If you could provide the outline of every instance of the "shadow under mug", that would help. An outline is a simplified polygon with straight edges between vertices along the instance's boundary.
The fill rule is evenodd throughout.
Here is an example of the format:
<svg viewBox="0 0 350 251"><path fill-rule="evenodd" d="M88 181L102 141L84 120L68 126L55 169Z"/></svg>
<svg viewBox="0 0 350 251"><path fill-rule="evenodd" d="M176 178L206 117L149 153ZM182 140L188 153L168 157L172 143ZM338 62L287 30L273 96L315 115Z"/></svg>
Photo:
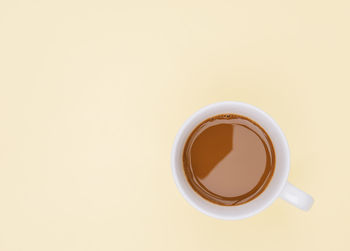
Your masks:
<svg viewBox="0 0 350 251"><path fill-rule="evenodd" d="M268 207L279 197L299 208L306 211L310 209L313 203L313 198L309 195L291 184L287 180L290 167L290 153L286 138L277 123L265 112L249 104L238 102L226 101L212 104L201 109L191 116L183 125L176 136L171 155L171 166L174 179L179 190L186 200L194 207L200 211L210 216L221 219L232 220L242 219L256 214ZM274 146L276 162L273 176L269 184L263 192L256 198L244 204L236 206L222 206L208 201L195 192L187 181L184 171L182 157L184 146L188 137L198 124L207 119L216 115L230 113L241 115L250 118L262 126L269 136Z"/></svg>

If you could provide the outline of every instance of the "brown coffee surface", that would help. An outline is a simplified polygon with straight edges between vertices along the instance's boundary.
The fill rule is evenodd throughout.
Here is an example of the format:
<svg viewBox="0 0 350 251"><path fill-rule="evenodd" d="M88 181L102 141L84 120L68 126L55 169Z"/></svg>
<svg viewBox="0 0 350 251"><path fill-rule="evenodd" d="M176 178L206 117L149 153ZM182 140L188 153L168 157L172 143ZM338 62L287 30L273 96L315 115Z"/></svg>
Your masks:
<svg viewBox="0 0 350 251"><path fill-rule="evenodd" d="M204 198L212 202L220 205L231 206L240 205L252 200L261 194L267 186L273 175L275 166L275 154L272 142L268 135L260 125L248 118L234 114L222 114L210 118L204 121L195 128L187 140L183 153L183 161L184 169L188 182L195 191Z"/></svg>

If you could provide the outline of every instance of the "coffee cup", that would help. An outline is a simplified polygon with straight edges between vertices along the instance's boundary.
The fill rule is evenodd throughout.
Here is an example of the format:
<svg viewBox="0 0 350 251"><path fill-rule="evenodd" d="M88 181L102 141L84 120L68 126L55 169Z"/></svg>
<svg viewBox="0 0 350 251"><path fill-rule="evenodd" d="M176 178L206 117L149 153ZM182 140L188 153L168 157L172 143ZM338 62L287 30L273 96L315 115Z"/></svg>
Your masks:
<svg viewBox="0 0 350 251"><path fill-rule="evenodd" d="M256 107L245 103L239 102L226 101L209 105L201 109L194 114L185 122L176 135L171 154L171 165L173 177L180 192L189 204L203 213L219 219L232 220L236 220L246 218L255 215L270 206L277 198L281 198L298 208L306 211L310 209L314 201L312 197L288 182L288 176L290 168L290 153L286 138L279 126L268 114ZM273 175L269 183L265 189L259 196L248 202L240 205L232 206L224 206L213 203L207 200L194 191L187 179L184 171L183 162L183 155L184 147L188 138L196 127L202 122L209 118L216 116L222 114L235 114L249 118L259 124L266 132L273 143L275 154L275 167Z"/></svg>

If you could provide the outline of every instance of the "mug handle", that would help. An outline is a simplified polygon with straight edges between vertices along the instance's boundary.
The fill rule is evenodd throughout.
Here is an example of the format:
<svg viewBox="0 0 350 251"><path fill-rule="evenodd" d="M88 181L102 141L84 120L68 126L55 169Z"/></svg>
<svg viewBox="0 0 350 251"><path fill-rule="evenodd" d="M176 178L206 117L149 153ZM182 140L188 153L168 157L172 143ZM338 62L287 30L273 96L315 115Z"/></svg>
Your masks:
<svg viewBox="0 0 350 251"><path fill-rule="evenodd" d="M313 198L308 194L301 190L296 187L288 182L287 182L280 195L280 199L281 198L286 201L298 208L302 210L307 211L311 208L314 202Z"/></svg>

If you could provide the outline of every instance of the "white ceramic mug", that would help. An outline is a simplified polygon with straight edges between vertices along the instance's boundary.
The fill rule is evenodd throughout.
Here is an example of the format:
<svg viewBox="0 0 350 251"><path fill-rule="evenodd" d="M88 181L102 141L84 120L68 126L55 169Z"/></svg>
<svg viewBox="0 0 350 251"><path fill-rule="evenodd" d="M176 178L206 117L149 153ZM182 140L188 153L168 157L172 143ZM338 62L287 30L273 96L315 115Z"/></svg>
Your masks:
<svg viewBox="0 0 350 251"><path fill-rule="evenodd" d="M212 104L201 109L190 117L184 124L179 131L174 142L171 155L171 163L173 175L176 184L181 193L189 203L200 211L210 216L221 219L231 220L242 219L256 214L266 208L271 204L279 197L299 208L306 211L310 209L313 203L313 198L309 195L294 186L287 181L290 167L290 154L287 141L282 131L275 121L267 114L261 110L251 105L239 102L232 102L229 101ZM212 203L203 198L192 189L185 176L182 159L183 149L188 137L196 126L208 118L225 113L231 113L245 116L253 120L263 127L272 141L275 151L275 156L276 160L274 174L269 184L263 192L256 198L244 204L236 206L223 206Z"/></svg>

